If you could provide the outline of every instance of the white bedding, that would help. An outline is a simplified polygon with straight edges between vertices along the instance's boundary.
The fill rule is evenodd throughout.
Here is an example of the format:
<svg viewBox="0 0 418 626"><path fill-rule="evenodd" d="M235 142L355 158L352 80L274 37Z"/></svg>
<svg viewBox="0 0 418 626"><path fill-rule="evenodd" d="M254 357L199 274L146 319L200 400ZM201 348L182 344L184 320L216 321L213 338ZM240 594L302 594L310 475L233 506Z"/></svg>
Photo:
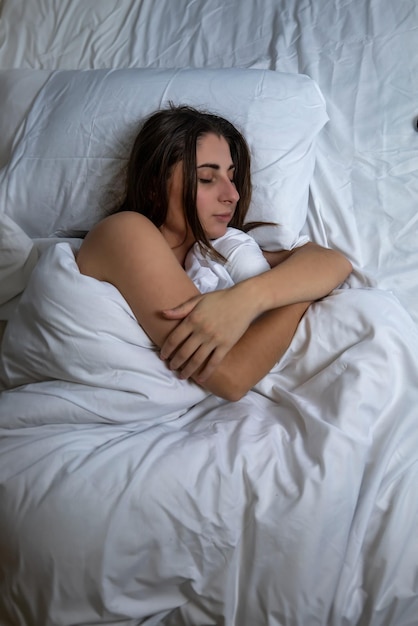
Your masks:
<svg viewBox="0 0 418 626"><path fill-rule="evenodd" d="M330 2L311 0L117 0L0 0L0 154L1 180L14 183L0 201L0 304L0 318L10 318L2 347L0 369L2 383L12 388L0 394L0 626L210 626L418 626L418 251L417 51L418 7L416 0L337 0ZM314 175L309 181L311 162L294 181L310 196L302 214L281 203L279 217L299 218L295 233L344 251L357 268L347 286L309 308L283 361L238 403L229 404L170 374L116 289L79 275L72 253L79 240L52 247L56 240L43 210L58 220L69 218L64 195L79 179L60 168L59 156L82 139L91 147L94 127L105 141L127 110L126 102L110 110L110 93L117 93L128 67L168 72L170 88L154 95L158 102L171 93L173 73L180 93L195 101L202 95L240 116L253 103L257 112L246 131L256 134L271 119L260 113L267 105L282 138L288 119L293 141L286 149L286 174L296 145L303 158L324 121L313 125L311 101L299 90L297 111L275 88L269 100L254 78L235 89L229 80L227 103L218 69L270 70L276 80L285 75L313 90L302 74L314 80L324 99L329 120L317 137ZM60 176L28 179L18 155L30 158L35 146L40 160L53 157ZM69 88L59 70L104 70L88 98L80 71ZM216 81L202 80L199 91L177 69L213 69ZM129 112L145 106L131 82ZM35 270L17 313L15 296L24 288L34 266ZM272 164L279 164L280 144L273 140ZM292 187L287 197L292 203L302 189ZM284 171L269 190L274 198ZM203 290L207 274L193 277ZM58 221L53 231L61 236L66 230ZM81 216L87 207L71 203ZM263 131L261 139L271 141L273 134ZM73 95L72 105L58 95ZM87 131L83 137L67 130Z"/></svg>
<svg viewBox="0 0 418 626"><path fill-rule="evenodd" d="M2 503L0 522L0 567L2 624L218 624L260 626L280 624L381 625L411 626L417 614L418 431L416 427L418 334L415 325L393 296L377 290L341 290L311 306L282 362L241 401L230 405L169 372L138 325L125 301L112 286L79 274L70 245L62 243L45 253L36 267L16 315L8 324L3 346L1 381L11 388L0 397L0 467Z"/></svg>

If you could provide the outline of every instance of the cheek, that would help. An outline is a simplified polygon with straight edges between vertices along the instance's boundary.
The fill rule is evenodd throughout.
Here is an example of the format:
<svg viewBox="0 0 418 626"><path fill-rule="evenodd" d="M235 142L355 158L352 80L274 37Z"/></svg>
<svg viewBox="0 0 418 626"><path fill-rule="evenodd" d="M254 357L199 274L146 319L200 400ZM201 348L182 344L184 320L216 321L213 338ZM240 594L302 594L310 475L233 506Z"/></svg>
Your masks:
<svg viewBox="0 0 418 626"><path fill-rule="evenodd" d="M203 191L197 191L196 203L197 215L202 223L207 217L209 213L211 204L209 195Z"/></svg>

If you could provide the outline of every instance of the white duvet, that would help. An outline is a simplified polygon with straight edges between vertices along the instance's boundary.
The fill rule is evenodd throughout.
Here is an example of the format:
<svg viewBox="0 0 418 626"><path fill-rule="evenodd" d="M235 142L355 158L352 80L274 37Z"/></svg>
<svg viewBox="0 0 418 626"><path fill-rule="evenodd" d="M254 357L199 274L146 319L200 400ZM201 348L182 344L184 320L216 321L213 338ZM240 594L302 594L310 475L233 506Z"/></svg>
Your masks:
<svg viewBox="0 0 418 626"><path fill-rule="evenodd" d="M79 274L71 247L64 242L44 253L23 296L16 317L9 322L2 346L1 382L10 389L0 395L0 581L4 592L0 597L1 625L59 626L105 624L269 626L411 626L417 623L418 607L418 373L415 356L418 350L417 328L391 294L375 290L340 290L309 308L287 353L273 371L239 402L230 405L169 372L116 288Z"/></svg>

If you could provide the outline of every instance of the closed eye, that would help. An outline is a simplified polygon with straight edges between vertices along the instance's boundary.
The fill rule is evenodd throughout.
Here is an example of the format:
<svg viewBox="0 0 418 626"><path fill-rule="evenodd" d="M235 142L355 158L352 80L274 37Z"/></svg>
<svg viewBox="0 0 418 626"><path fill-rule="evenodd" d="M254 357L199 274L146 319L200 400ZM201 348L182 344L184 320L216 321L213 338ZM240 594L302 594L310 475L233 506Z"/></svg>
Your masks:
<svg viewBox="0 0 418 626"><path fill-rule="evenodd" d="M198 177L198 181L204 184L210 183L214 181L214 177L211 175L205 177L205 176L201 174L207 174L210 172L217 172L220 170L220 166L215 163L205 163L197 166L198 172L202 175ZM235 167L232 163L228 169L228 174L230 177L230 182L235 184ZM208 170L204 172L202 170Z"/></svg>

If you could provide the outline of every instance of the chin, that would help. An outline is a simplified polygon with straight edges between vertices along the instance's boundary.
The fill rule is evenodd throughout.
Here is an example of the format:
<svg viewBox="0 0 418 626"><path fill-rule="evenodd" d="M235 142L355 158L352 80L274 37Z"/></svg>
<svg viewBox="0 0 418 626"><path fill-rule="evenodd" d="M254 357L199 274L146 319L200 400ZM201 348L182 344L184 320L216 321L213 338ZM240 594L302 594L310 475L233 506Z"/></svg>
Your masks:
<svg viewBox="0 0 418 626"><path fill-rule="evenodd" d="M227 230L227 226L224 227L211 230L211 232L207 234L209 240L215 240L221 237L225 234Z"/></svg>

